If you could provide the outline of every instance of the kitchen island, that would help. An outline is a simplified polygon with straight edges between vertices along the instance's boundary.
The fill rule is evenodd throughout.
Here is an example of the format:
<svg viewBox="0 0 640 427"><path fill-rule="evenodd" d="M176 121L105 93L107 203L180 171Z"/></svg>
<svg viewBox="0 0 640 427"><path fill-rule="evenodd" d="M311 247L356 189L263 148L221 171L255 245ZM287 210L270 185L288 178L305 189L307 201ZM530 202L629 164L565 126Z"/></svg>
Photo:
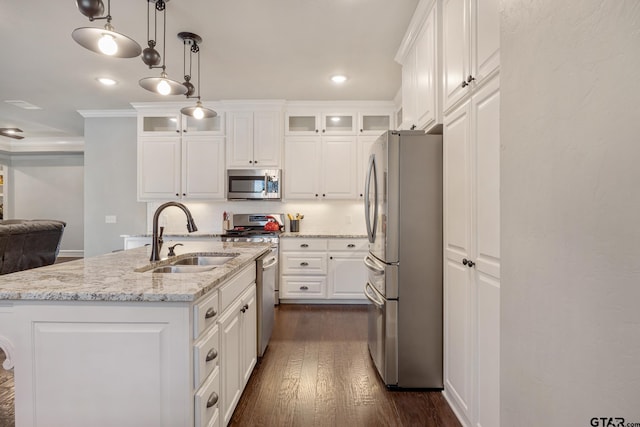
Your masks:
<svg viewBox="0 0 640 427"><path fill-rule="evenodd" d="M255 259L269 251L269 244L206 242L194 242L176 248L177 256L167 258L165 247L160 261L149 263L150 248L145 247L0 276L0 347L8 357L2 367L15 370L16 426L201 426L226 425L256 361L256 344ZM152 273L153 269L180 261L193 254L234 257L227 262L209 270L189 273Z"/></svg>

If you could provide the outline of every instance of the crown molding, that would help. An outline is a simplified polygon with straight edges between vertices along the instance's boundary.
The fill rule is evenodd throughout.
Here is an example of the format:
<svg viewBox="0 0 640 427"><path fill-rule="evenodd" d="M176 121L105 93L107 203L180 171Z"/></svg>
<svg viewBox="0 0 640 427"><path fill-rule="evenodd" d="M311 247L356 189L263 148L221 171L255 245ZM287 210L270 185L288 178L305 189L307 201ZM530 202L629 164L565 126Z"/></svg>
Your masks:
<svg viewBox="0 0 640 427"><path fill-rule="evenodd" d="M402 65L410 47L413 45L420 32L427 17L433 6L435 6L435 0L420 0L419 4L418 4L396 54L394 60Z"/></svg>
<svg viewBox="0 0 640 427"><path fill-rule="evenodd" d="M79 137L67 138L27 138L17 141L0 141L0 151L11 154L44 153L84 153L84 138Z"/></svg>
<svg viewBox="0 0 640 427"><path fill-rule="evenodd" d="M131 117L137 117L137 112L133 109L121 109L117 110L76 110L80 115L85 118L108 118Z"/></svg>

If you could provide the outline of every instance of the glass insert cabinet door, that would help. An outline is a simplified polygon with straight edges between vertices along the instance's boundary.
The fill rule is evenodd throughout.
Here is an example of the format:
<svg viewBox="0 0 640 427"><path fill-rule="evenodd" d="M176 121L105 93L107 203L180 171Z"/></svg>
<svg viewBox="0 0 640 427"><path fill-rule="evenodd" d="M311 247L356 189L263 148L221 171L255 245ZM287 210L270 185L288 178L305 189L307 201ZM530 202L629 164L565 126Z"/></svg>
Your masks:
<svg viewBox="0 0 640 427"><path fill-rule="evenodd" d="M146 114L138 117L139 133L145 136L174 136L177 134L191 133L213 135L224 135L224 114L220 113L215 117L211 118L205 118L199 120L189 116L184 116L178 112L174 114Z"/></svg>
<svg viewBox="0 0 640 427"><path fill-rule="evenodd" d="M355 122L353 114L324 114L323 117L323 126L322 133L325 134L341 135L350 134L355 134Z"/></svg>
<svg viewBox="0 0 640 427"><path fill-rule="evenodd" d="M358 135L367 135L378 136L385 132L385 131L393 129L392 124L392 114L382 113L379 114L375 113L372 114L364 113L359 114L359 124Z"/></svg>

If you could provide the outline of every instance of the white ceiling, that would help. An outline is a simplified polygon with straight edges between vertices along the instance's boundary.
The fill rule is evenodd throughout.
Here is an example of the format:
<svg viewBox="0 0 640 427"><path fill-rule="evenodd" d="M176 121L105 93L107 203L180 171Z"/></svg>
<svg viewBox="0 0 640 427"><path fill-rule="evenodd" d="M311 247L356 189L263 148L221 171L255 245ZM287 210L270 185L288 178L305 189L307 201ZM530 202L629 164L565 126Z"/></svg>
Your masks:
<svg viewBox="0 0 640 427"><path fill-rule="evenodd" d="M169 78L183 81L183 46L176 33L183 31L193 32L204 38L201 47L201 94L204 102L225 99L348 100L392 100L400 87L402 69L393 59L419 0L172 0L167 3L167 29L166 62ZM76 110L129 109L130 102L169 101L185 100L183 96L166 98L141 89L138 79L159 76L160 70L149 70L139 58L128 59L108 58L84 49L71 39L71 32L78 27L104 25L104 20L91 22L77 10L74 0L0 0L0 127L20 127L27 138L63 138L83 135L83 119ZM143 0L112 0L111 5L112 23L117 31L127 35L146 48L146 20L147 2ZM5 100L21 100L40 106L42 110L24 110L8 104ZM350 76L347 83L339 87L329 82L329 77L337 72ZM103 87L94 80L100 76L114 77L120 84L110 88Z"/></svg>

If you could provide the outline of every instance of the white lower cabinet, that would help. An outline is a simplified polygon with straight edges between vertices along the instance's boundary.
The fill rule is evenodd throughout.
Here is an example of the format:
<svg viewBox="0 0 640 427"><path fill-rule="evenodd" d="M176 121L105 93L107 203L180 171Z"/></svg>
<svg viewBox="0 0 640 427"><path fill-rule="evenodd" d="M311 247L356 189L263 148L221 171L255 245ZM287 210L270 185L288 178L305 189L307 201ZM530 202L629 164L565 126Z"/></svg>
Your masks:
<svg viewBox="0 0 640 427"><path fill-rule="evenodd" d="M226 426L231 418L246 384L257 361L257 315L255 282L249 287L223 310L219 320L221 356L221 389L222 393L221 404L222 425ZM225 299L221 297L221 303ZM221 293L226 290L221 289Z"/></svg>
<svg viewBox="0 0 640 427"><path fill-rule="evenodd" d="M333 300L345 302L366 302L362 289L366 280L366 269L362 260L366 254L367 243L366 239L342 238L285 238L281 238L281 280L280 299L286 302L293 302L307 300Z"/></svg>

